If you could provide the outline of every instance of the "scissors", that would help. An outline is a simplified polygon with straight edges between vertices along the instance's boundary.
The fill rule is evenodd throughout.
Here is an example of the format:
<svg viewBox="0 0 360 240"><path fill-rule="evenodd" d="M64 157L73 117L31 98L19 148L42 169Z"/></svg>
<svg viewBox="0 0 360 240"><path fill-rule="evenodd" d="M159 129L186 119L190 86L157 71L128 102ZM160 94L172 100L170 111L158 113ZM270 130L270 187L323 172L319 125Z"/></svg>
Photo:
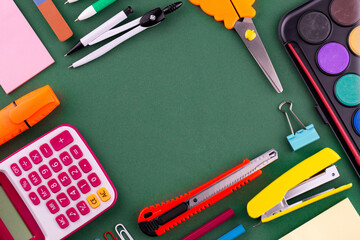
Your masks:
<svg viewBox="0 0 360 240"><path fill-rule="evenodd" d="M256 13L255 9L252 6L256 0L190 0L191 3L200 7L205 13L214 17L216 21L223 21L226 28L230 30L234 28L252 55L270 82L277 92L282 93L283 89L279 79L264 46L252 20Z"/></svg>

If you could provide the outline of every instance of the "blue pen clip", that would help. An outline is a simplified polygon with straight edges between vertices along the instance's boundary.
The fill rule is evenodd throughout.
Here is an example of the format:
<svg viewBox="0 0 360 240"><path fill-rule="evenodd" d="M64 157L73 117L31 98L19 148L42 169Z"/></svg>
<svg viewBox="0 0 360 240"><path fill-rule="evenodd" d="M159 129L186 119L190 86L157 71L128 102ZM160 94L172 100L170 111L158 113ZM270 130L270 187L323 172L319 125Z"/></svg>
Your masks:
<svg viewBox="0 0 360 240"><path fill-rule="evenodd" d="M294 151L295 151L313 142L314 142L320 138L313 124L311 124L305 127L305 125L304 125L293 111L292 108L293 105L291 101L283 101L279 106L279 110L284 113L285 113L287 119L292 133L288 137L287 135L287 139L291 146L293 150ZM291 124L291 122L288 115L286 111L282 110L282 106L287 103L290 104L290 111L300 124L302 125L303 129L301 129L295 133Z"/></svg>
<svg viewBox="0 0 360 240"><path fill-rule="evenodd" d="M216 240L232 240L236 238L242 234L245 233L245 230L243 226L241 225L238 226L221 237Z"/></svg>

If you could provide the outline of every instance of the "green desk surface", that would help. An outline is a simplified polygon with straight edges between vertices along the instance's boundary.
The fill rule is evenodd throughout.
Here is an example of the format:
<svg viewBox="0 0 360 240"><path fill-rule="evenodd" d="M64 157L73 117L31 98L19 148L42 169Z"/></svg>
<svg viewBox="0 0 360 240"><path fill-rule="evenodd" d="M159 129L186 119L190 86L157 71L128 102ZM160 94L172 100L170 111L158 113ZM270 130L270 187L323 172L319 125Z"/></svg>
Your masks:
<svg viewBox="0 0 360 240"><path fill-rule="evenodd" d="M138 214L143 208L178 196L204 183L241 162L245 158L251 159L272 148L278 150L280 158L265 168L262 175L242 188L159 238L178 240L228 208L233 208L236 216L207 235L202 239L215 239L240 224L248 231L238 239L278 239L348 196L360 213L360 182L335 137L328 126L323 124L314 107L314 102L304 83L282 46L277 35L278 23L284 14L304 2L304 0L259 0L255 4L258 13L254 21L284 88L283 94L277 94L253 59L235 31L225 29L222 23L216 21L185 0L182 8L168 16L162 24L146 31L119 46L101 58L78 69L66 69L71 63L97 48L92 46L65 58L64 54L81 37L130 4L134 10L133 19L156 7L164 7L173 2L161 0L118 1L92 18L81 22L73 22L80 12L93 2L84 0L64 6L64 0L53 0L74 32L74 36L66 42L59 42L32 1L15 1L54 59L54 64L9 95L0 93L0 109L25 94L47 84L51 86L61 101L61 105L48 117L33 128L0 147L0 159L4 158L41 135L61 124L71 124L78 128L106 170L118 191L118 199L113 208L67 239L102 239L105 231L112 230L117 223L123 223L135 239L152 239L143 234L137 226ZM352 188L273 221L253 228L259 221L248 217L246 209L247 202L272 181L302 160L325 147L331 147L343 157L337 164L341 177L329 184L335 187L352 182ZM305 124L313 123L322 139L296 152L292 152L286 138L290 131L285 117L277 108L280 102L288 99L294 101L294 110Z"/></svg>

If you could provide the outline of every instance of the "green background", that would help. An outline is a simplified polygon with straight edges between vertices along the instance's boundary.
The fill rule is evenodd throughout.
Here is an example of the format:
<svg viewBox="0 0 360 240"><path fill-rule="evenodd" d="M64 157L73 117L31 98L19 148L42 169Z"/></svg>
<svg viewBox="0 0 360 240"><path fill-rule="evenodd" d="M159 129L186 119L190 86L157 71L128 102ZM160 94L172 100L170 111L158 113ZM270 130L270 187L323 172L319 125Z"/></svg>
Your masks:
<svg viewBox="0 0 360 240"><path fill-rule="evenodd" d="M245 158L252 159L272 148L278 150L280 158L265 168L262 175L242 188L159 238L164 239L179 239L227 209L232 207L236 216L207 235L202 239L215 239L240 224L248 231L238 239L278 239L348 196L359 212L360 192L359 181L337 140L328 126L324 124L314 108L314 101L279 40L277 34L278 24L283 14L305 2L301 0L274 0L270 1L260 0L255 3L257 13L254 22L285 90L281 95L276 93L248 51L235 31L228 30L220 23L203 13L200 8L185 1L182 8L168 16L163 23L142 33L119 46L98 60L77 69L66 69L71 63L96 49L97 45L86 48L68 57L63 56L77 40L115 14L129 5L135 10L129 18L131 20L156 7L164 7L173 2L161 0L118 1L95 16L82 22L73 22L82 10L93 2L85 0L63 6L63 0L53 0L74 32L74 36L66 42L59 42L32 1L16 0L17 4L54 59L54 64L9 95L0 93L0 109L29 92L49 83L62 104L49 116L33 128L0 147L0 159L4 158L33 140L61 124L71 124L78 128L106 170L118 191L118 199L113 208L67 239L103 239L104 232L110 230L118 223L123 223L135 239L152 239L142 234L137 225L138 214L143 208L178 196L208 181L241 162ZM355 185L349 190L328 198L268 223L252 228L260 221L247 216L246 203L262 189L287 170L324 147L331 147L343 157L337 164L341 177L328 185L335 187L351 182ZM314 123L321 140L293 153L285 137L291 133L285 117L277 108L282 100L291 100L294 104L294 110L305 124ZM297 130L299 126L294 122L294 126Z"/></svg>

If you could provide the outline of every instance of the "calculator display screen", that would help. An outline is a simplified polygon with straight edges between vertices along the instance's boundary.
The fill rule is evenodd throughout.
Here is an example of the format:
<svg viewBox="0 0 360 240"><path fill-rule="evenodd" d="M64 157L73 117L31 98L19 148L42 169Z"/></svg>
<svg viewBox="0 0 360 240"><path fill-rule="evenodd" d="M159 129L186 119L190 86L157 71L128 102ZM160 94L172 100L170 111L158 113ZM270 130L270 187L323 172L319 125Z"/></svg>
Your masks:
<svg viewBox="0 0 360 240"><path fill-rule="evenodd" d="M10 200L1 185L0 186L0 217L15 240L16 239L30 239L33 237L31 233L20 216Z"/></svg>

